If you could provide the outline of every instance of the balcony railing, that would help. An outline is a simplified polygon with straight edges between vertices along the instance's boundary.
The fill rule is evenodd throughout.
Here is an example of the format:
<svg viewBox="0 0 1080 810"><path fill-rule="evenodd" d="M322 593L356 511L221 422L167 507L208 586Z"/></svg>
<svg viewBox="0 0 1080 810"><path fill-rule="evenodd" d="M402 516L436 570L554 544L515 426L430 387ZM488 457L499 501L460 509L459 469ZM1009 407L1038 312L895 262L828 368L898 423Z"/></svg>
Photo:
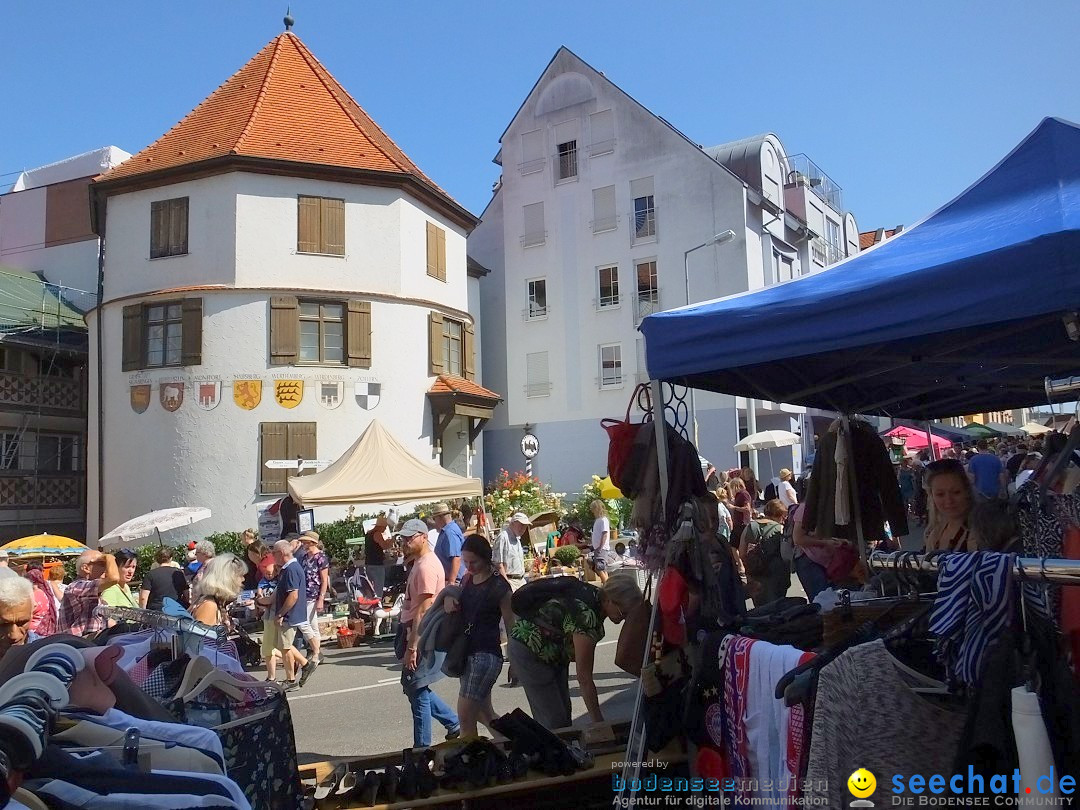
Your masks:
<svg viewBox="0 0 1080 810"><path fill-rule="evenodd" d="M614 152L617 141L613 138L592 143L589 147L589 153L591 157L596 157Z"/></svg>
<svg viewBox="0 0 1080 810"><path fill-rule="evenodd" d="M656 233L656 215L655 208L647 208L635 212L634 221L634 239L637 240L655 237Z"/></svg>
<svg viewBox="0 0 1080 810"><path fill-rule="evenodd" d="M814 263L824 266L828 263L828 253L825 241L820 238L814 238L810 244L811 258Z"/></svg>
<svg viewBox="0 0 1080 810"><path fill-rule="evenodd" d="M591 222L592 232L595 234L615 230L617 227L617 215L615 216L607 217L596 219Z"/></svg>
<svg viewBox="0 0 1080 810"><path fill-rule="evenodd" d="M636 319L638 323L648 315L661 311L658 292L639 292L637 300Z"/></svg>
<svg viewBox="0 0 1080 810"><path fill-rule="evenodd" d="M31 409L39 407L46 410L57 411L78 415L85 412L85 398L83 381L76 379L42 376L34 376L5 372L0 372L0 410L7 408Z"/></svg>
<svg viewBox="0 0 1080 810"><path fill-rule="evenodd" d="M554 165L557 181L576 179L578 175L577 151L576 142L568 142L570 143L560 146L560 152L554 156Z"/></svg>
<svg viewBox="0 0 1080 810"><path fill-rule="evenodd" d="M804 154L797 154L786 157L785 187L806 186L817 196L837 212L843 213L842 188L826 174L811 160Z"/></svg>
<svg viewBox="0 0 1080 810"><path fill-rule="evenodd" d="M844 248L841 245L832 243L826 243L826 252L827 264L831 265L845 258Z"/></svg>
<svg viewBox="0 0 1080 810"><path fill-rule="evenodd" d="M539 246L545 244L546 240L546 231L540 231L524 234L521 238L521 243L524 248Z"/></svg>
<svg viewBox="0 0 1080 810"><path fill-rule="evenodd" d="M523 162L518 165L520 175L525 175L543 171L545 163L545 159L541 157L539 158Z"/></svg>
<svg viewBox="0 0 1080 810"><path fill-rule="evenodd" d="M19 473L2 472L0 476L0 510L26 508L78 509L82 507L84 487L84 476L80 473Z"/></svg>

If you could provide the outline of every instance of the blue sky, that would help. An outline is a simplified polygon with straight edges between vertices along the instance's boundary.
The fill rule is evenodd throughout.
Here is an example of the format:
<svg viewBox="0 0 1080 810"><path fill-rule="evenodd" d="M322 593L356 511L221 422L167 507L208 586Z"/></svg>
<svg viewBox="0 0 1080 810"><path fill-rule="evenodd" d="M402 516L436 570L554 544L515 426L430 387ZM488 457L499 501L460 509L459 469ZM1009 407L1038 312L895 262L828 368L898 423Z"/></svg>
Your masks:
<svg viewBox="0 0 1080 810"><path fill-rule="evenodd" d="M717 0L712 3L626 0L555 4L512 0L450 3L425 0L292 0L296 32L354 97L429 176L477 215L483 210L499 168L491 163L502 131L556 50L565 44L651 110L706 146L766 131L776 132L790 153L805 152L839 183L861 229L914 223L966 188L1048 114L1080 122L1080 3L1073 0L856 2L852 0ZM4 77L4 120L0 130L0 176L108 144L134 152L156 139L281 31L286 2L4 0L0 76Z"/></svg>

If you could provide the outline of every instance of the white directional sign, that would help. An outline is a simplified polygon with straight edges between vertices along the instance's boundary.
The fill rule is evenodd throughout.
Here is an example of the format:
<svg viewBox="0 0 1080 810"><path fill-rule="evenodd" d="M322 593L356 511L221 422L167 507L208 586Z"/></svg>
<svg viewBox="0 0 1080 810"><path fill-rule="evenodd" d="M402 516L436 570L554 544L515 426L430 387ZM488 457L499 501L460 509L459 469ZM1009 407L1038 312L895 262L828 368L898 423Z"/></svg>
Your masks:
<svg viewBox="0 0 1080 810"><path fill-rule="evenodd" d="M278 460L269 460L265 462L264 467L271 469L299 469L301 462L298 460L276 459Z"/></svg>
<svg viewBox="0 0 1080 810"><path fill-rule="evenodd" d="M321 469L327 467L334 462L327 460L309 460L307 461L302 461L299 468L300 470L313 469Z"/></svg>

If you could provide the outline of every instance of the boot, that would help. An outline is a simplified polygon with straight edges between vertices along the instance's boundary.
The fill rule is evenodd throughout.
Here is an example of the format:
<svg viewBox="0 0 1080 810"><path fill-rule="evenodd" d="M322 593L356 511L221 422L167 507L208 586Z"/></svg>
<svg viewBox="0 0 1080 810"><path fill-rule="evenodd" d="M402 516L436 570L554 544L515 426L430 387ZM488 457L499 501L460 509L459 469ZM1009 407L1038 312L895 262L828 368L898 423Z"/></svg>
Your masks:
<svg viewBox="0 0 1080 810"><path fill-rule="evenodd" d="M399 790L400 774L398 769L393 766L388 766L384 772L382 781L383 793L383 798L388 805L394 803L398 800Z"/></svg>
<svg viewBox="0 0 1080 810"><path fill-rule="evenodd" d="M376 805L378 793L381 783L381 779L378 771L368 771L359 790L358 799L365 806L372 807Z"/></svg>
<svg viewBox="0 0 1080 810"><path fill-rule="evenodd" d="M411 800L415 798L417 794L417 775L411 749L404 749L402 755L402 761L403 765L397 788L398 795L404 800Z"/></svg>
<svg viewBox="0 0 1080 810"><path fill-rule="evenodd" d="M417 780L417 795L421 798L429 798L435 790L437 786L436 780L430 769L429 765L432 757L432 753L431 749L425 749L416 764Z"/></svg>

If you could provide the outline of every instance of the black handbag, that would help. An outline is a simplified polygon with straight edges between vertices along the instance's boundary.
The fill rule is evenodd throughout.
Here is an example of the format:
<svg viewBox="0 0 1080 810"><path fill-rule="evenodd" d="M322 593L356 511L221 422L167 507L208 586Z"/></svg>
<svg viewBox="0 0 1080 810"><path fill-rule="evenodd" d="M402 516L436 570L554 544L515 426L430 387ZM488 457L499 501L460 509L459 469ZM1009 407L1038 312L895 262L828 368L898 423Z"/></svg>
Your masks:
<svg viewBox="0 0 1080 810"><path fill-rule="evenodd" d="M442 672L449 677L459 678L464 674L468 659L469 637L472 624L464 626L463 630L450 644L441 668Z"/></svg>

